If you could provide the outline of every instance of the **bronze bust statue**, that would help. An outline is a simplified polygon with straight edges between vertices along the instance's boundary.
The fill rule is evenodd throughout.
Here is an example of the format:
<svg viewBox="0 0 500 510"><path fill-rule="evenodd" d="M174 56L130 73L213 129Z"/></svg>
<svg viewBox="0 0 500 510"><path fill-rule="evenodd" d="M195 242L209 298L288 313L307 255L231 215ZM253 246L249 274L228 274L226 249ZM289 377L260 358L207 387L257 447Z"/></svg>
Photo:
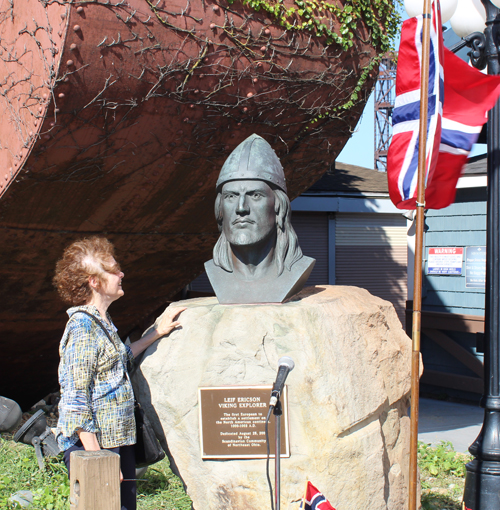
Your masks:
<svg viewBox="0 0 500 510"><path fill-rule="evenodd" d="M285 176L280 162L273 149L263 138L254 133L234 149L222 167L216 186L217 194L215 205L215 215L221 235L213 251L213 259L205 263L206 272L218 299L221 304L270 303L280 303L300 291L313 269L315 260L302 254L296 234L291 224L291 205L286 193Z"/></svg>

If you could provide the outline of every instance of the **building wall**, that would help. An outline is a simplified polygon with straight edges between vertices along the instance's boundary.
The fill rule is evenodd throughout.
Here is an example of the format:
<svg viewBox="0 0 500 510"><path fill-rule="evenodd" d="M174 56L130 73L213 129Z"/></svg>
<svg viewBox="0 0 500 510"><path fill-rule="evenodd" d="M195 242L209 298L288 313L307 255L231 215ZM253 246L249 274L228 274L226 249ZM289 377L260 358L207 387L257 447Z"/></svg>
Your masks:
<svg viewBox="0 0 500 510"><path fill-rule="evenodd" d="M458 189L455 203L441 210L427 210L425 220L423 277L422 286L422 324L421 349L424 371L421 381L421 389L422 393L444 394L463 399L476 400L482 392L483 384L483 370L481 364L483 360L483 354L478 346L478 332L481 328L484 314L484 289L466 287L466 270L465 259L466 247L484 247L486 243L486 188ZM463 248L462 275L445 275L427 274L429 267L429 248Z"/></svg>
<svg viewBox="0 0 500 510"><path fill-rule="evenodd" d="M328 284L329 280L329 249L328 226L328 215L324 213L296 213L292 214L292 224L297 234L303 254L316 259L316 262L312 272L305 286Z"/></svg>
<svg viewBox="0 0 500 510"><path fill-rule="evenodd" d="M477 188L467 190L459 190L456 202L448 207L440 210L427 210L425 221L425 263L424 270L422 308L428 310L460 314L484 315L484 289L466 288L465 261L465 247L477 247L486 245L486 188ZM462 266L462 275L427 275L429 249L436 247L459 247L464 248L464 260Z"/></svg>
<svg viewBox="0 0 500 510"><path fill-rule="evenodd" d="M367 289L372 294L392 302L403 325L405 320L405 308L407 297L407 240L406 219L400 214L352 214L340 213L335 216L336 224L336 261L335 282L340 285L353 285Z"/></svg>

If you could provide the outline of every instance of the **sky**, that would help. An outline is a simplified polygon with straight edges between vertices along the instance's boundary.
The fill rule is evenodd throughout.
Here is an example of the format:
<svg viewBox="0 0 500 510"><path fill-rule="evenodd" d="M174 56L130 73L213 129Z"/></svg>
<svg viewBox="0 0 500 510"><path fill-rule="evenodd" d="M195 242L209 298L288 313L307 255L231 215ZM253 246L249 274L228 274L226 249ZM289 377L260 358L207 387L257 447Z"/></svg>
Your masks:
<svg viewBox="0 0 500 510"><path fill-rule="evenodd" d="M375 136L374 128L375 124L374 101L374 93L372 93L365 107L364 111L352 136L344 147L344 148L337 158L339 162L361 166L367 168L374 168ZM486 145L482 144L477 144L473 146L470 157L481 154L486 153ZM458 41L458 37L451 30L449 23L445 24L448 29L445 33ZM461 50L461 54L466 54L469 49ZM408 19L407 13L402 13L404 19ZM448 45L445 34L445 45ZM399 44L399 40L396 44L396 49Z"/></svg>

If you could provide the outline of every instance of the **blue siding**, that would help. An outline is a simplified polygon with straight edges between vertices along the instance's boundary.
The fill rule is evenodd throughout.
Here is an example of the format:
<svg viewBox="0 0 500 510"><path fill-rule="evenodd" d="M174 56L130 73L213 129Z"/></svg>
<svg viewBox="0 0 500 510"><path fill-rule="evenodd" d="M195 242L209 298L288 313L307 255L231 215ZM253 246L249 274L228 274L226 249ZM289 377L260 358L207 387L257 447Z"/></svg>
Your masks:
<svg viewBox="0 0 500 510"><path fill-rule="evenodd" d="M454 357L449 353L424 335L422 335L422 343L421 350L424 361L424 369L434 370L447 373L452 373L464 375L472 377L478 377L475 373L468 368L464 366ZM475 335L464 333L450 331L445 333L459 345L475 356L481 361L483 361L484 355L476 350L476 340Z"/></svg>
<svg viewBox="0 0 500 510"><path fill-rule="evenodd" d="M422 294L422 306L424 310L469 315L484 315L484 289L465 288L465 248L469 246L486 246L486 188L480 188L458 190L456 202L445 209L426 211L425 225L424 250L425 261ZM476 375L451 354L442 348L423 333L421 348L424 370L433 370L440 372L475 377ZM426 275L429 249L436 247L463 247L462 275ZM483 355L476 351L476 334L445 331L448 336L482 361ZM433 393L450 395L461 398L472 399L477 397L471 393L423 384L420 391Z"/></svg>
<svg viewBox="0 0 500 510"><path fill-rule="evenodd" d="M457 202L444 209L427 211L425 221L425 262L424 273L427 273L427 259L430 247L460 247L464 248L462 275L423 275L423 294L422 305L425 310L474 315L484 315L484 289L465 288L465 247L470 246L486 246L486 205L484 190L475 190L461 190L457 196Z"/></svg>
<svg viewBox="0 0 500 510"><path fill-rule="evenodd" d="M486 215L486 201L474 200L466 201L468 197L463 196L463 201L454 203L443 209L435 210L431 209L426 211L426 218L435 217L457 216L478 215ZM469 190L463 190L466 192Z"/></svg>

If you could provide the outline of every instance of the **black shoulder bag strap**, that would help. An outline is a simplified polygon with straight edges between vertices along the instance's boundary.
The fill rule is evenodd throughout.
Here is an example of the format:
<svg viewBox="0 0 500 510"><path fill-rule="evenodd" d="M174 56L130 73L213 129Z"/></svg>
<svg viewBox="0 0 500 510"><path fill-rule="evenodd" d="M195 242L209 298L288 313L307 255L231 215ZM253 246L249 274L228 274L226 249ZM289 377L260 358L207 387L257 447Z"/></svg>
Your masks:
<svg viewBox="0 0 500 510"><path fill-rule="evenodd" d="M85 310L79 310L74 313L83 313L89 316L96 321L99 326L100 326L108 338L115 347L116 347L109 333L101 321L93 314Z"/></svg>
<svg viewBox="0 0 500 510"><path fill-rule="evenodd" d="M93 314L85 310L78 310L78 311L74 313L83 313L89 316L96 321L96 322L101 328L108 338L113 346L116 350L119 355L119 356L121 360L121 356L116 345L108 331L104 325L101 320L100 320ZM126 376L130 381L128 366L123 366Z"/></svg>

